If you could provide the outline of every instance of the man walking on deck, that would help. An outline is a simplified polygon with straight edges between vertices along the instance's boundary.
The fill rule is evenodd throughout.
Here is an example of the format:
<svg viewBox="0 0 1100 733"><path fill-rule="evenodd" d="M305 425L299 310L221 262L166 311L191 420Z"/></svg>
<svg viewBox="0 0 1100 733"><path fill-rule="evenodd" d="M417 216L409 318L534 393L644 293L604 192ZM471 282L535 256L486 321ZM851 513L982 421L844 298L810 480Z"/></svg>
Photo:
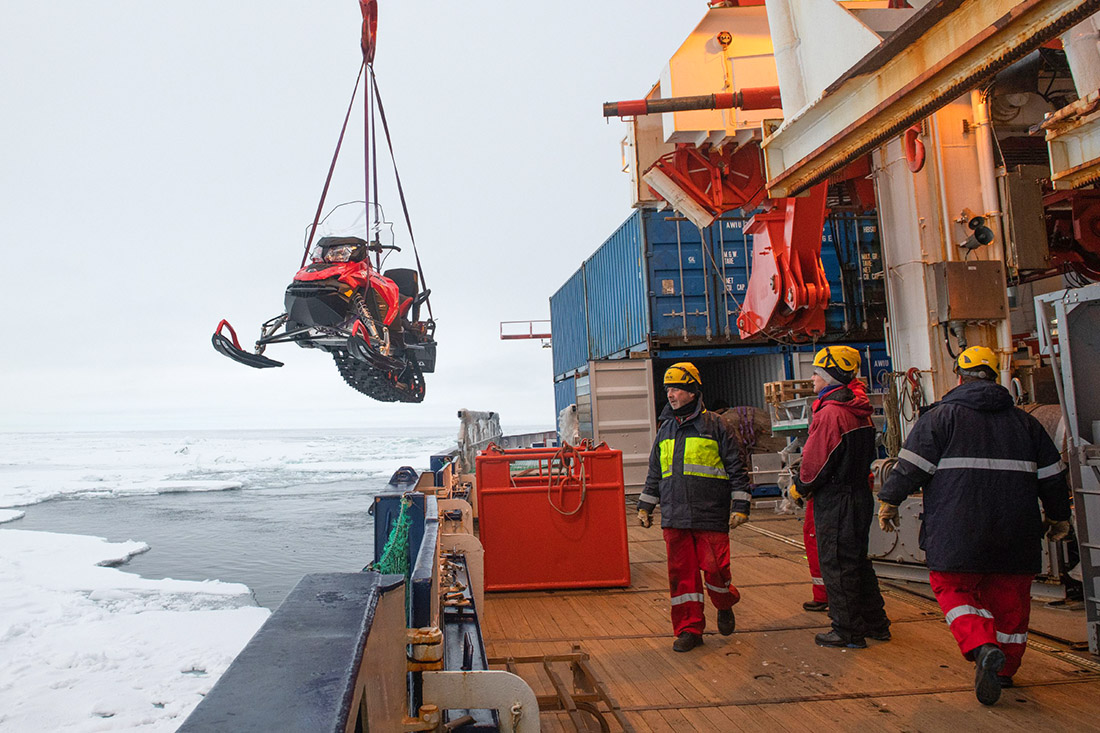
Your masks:
<svg viewBox="0 0 1100 733"><path fill-rule="evenodd" d="M638 500L638 522L645 527L651 526L653 509L661 504L661 524L666 544L673 628L677 636L672 648L684 653L703 643L704 619L704 585L716 609L719 634L731 635L736 627L733 607L740 599L739 591L731 584L729 531L749 519L750 483L734 437L720 418L706 410L701 397L701 380L697 368L687 361L671 365L663 377L669 404L661 414L644 489Z"/></svg>
<svg viewBox="0 0 1100 733"><path fill-rule="evenodd" d="M1052 540L1065 539L1070 527L1069 493L1060 454L1038 420L1016 407L1010 393L997 383L997 357L991 349L979 345L962 351L956 363L957 386L924 412L905 441L897 462L880 493L879 524L884 531L894 531L898 524L898 506L910 494L923 487L923 520L920 530L920 547L925 551L932 589L965 658L975 662L975 695L982 704L993 705L999 698L1002 687L1010 687L1026 648L1032 578L1040 571L1043 522L1039 507L1041 501Z"/></svg>
<svg viewBox="0 0 1100 733"><path fill-rule="evenodd" d="M827 595L832 631L815 635L817 645L831 647L866 648L865 637L887 642L891 636L877 579L867 554L870 526L874 511L874 502L869 483L870 465L875 456L874 427L870 418L873 410L859 379L860 353L849 346L831 346L820 350L814 358L813 386L818 395L812 407L813 415L795 484L788 489L789 498L796 500L813 496L813 518L820 569Z"/></svg>

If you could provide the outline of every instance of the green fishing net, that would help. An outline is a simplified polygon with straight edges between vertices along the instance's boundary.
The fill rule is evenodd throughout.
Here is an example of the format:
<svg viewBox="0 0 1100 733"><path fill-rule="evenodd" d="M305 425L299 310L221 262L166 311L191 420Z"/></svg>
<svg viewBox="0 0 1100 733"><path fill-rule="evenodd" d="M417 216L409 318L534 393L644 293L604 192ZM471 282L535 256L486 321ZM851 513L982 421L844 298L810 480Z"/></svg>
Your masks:
<svg viewBox="0 0 1100 733"><path fill-rule="evenodd" d="M410 572L409 553L409 531L411 520L409 512L412 502L407 498L402 498L400 504L400 510L384 546L381 557L368 567L373 570L385 574L392 574L408 576Z"/></svg>

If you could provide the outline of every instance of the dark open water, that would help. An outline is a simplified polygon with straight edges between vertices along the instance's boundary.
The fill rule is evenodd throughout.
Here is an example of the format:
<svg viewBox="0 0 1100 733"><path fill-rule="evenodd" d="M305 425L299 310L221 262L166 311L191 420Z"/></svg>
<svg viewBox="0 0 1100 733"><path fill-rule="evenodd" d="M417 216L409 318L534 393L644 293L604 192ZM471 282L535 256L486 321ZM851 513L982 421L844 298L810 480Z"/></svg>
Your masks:
<svg viewBox="0 0 1100 733"><path fill-rule="evenodd" d="M304 574L315 572L356 572L373 559L373 519L366 513L374 494L386 491L386 478L272 488L109 498L63 498L25 507L25 518L1 526L7 528L102 536L112 541L139 540L151 546L151 550L133 558L121 568L148 578L170 578L190 580L216 579L247 584L253 591L258 604L274 609Z"/></svg>

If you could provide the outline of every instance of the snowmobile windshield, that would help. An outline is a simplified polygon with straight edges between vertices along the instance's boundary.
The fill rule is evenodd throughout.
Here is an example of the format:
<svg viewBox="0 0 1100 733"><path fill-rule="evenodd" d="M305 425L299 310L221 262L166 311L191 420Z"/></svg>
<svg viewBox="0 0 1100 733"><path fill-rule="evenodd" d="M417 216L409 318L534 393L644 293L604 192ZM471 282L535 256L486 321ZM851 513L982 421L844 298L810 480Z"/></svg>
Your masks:
<svg viewBox="0 0 1100 733"><path fill-rule="evenodd" d="M391 222L381 220L368 227L366 216L367 205L360 201L352 201L336 205L318 224L313 239L314 245L310 255L315 262L326 262L333 263L359 260L358 254L353 247L343 247L352 244L346 239L355 238L364 243L374 241L384 246L395 244ZM369 208L377 210L377 216L381 219L382 215L381 208L372 203ZM344 239L344 242L324 242L325 239ZM308 240L311 227L306 227L306 236Z"/></svg>

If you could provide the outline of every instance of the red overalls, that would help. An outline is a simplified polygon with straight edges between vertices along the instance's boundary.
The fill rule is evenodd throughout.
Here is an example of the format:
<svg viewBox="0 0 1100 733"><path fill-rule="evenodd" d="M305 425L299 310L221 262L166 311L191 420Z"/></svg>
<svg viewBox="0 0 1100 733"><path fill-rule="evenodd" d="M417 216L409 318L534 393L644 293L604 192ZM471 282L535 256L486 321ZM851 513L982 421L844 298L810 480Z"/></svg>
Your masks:
<svg viewBox="0 0 1100 733"><path fill-rule="evenodd" d="M804 543L812 584L812 597L814 602L821 603L828 603L828 598L820 568L813 511L813 498L808 498L805 503L805 514L803 522L803 529Z"/></svg>
<svg viewBox="0 0 1100 733"><path fill-rule="evenodd" d="M1025 651L1031 604L1030 593L1033 574L995 574L930 571L930 583L951 630L965 658L970 659L970 652L984 644L997 644L1006 656L1005 666L999 674L1010 677L1019 669Z"/></svg>
<svg viewBox="0 0 1100 733"><path fill-rule="evenodd" d="M663 532L667 550L669 583L671 598L671 617L676 635L685 632L702 635L705 626L703 585L717 610L728 610L740 600L740 594L731 582L730 559L730 541L728 532L665 528Z"/></svg>

